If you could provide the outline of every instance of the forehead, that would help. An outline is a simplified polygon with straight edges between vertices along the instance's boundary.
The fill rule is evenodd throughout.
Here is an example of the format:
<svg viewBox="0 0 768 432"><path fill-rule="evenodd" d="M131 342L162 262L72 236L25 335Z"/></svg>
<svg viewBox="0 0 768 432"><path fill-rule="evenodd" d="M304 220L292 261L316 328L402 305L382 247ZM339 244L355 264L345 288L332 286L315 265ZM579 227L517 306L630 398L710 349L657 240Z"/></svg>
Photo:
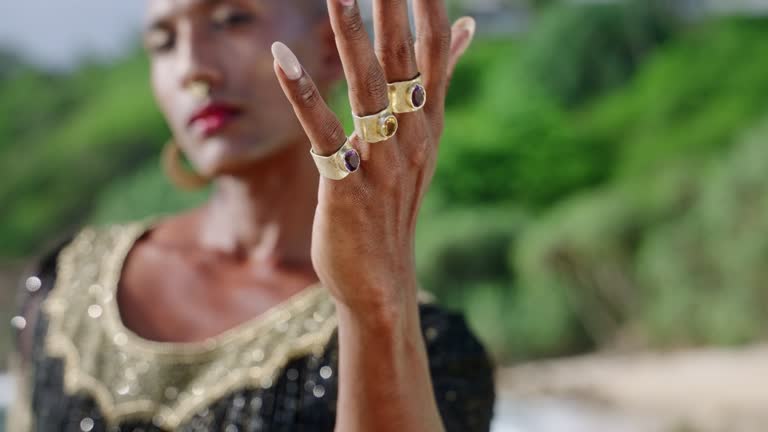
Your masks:
<svg viewBox="0 0 768 432"><path fill-rule="evenodd" d="M264 0L146 0L146 19L149 23L156 21L190 13L212 7L218 4L227 3L235 3L263 9L267 2ZM272 2L275 3L284 3L282 2Z"/></svg>
<svg viewBox="0 0 768 432"><path fill-rule="evenodd" d="M186 11L190 11L220 1L218 0L146 0L146 17L148 21L153 21L157 19L173 16Z"/></svg>

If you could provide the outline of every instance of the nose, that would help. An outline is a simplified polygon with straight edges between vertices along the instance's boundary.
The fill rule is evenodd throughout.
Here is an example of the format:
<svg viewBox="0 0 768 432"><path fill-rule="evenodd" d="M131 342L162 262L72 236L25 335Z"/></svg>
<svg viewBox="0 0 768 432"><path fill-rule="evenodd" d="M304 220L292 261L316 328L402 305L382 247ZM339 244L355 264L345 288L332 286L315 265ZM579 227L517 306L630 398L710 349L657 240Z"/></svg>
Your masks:
<svg viewBox="0 0 768 432"><path fill-rule="evenodd" d="M179 31L177 38L180 73L180 85L184 90L196 83L205 83L211 89L213 89L221 84L223 77L220 65L217 59L217 50L210 43L210 35L207 35L201 30L190 24L184 31Z"/></svg>

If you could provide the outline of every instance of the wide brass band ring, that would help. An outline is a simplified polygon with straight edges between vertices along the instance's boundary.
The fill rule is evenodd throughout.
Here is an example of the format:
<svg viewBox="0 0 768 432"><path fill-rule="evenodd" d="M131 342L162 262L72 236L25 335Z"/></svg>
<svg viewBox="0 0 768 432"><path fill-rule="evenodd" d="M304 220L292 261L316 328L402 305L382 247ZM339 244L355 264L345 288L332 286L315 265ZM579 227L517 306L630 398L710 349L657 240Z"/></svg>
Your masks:
<svg viewBox="0 0 768 432"><path fill-rule="evenodd" d="M407 81L388 83L388 92L392 110L396 114L413 112L422 109L426 103L427 97L426 89L424 86L420 73L416 78Z"/></svg>
<svg viewBox="0 0 768 432"><path fill-rule="evenodd" d="M366 116L361 116L353 115L355 129L359 137L366 142L373 143L387 140L396 134L398 126L398 119L393 115L391 107L388 107L383 110L375 114Z"/></svg>
<svg viewBox="0 0 768 432"><path fill-rule="evenodd" d="M361 163L361 159L358 151L351 146L348 138L337 151L328 156L319 155L312 150L310 152L320 174L324 177L334 180L341 180L345 178L350 174L358 170Z"/></svg>

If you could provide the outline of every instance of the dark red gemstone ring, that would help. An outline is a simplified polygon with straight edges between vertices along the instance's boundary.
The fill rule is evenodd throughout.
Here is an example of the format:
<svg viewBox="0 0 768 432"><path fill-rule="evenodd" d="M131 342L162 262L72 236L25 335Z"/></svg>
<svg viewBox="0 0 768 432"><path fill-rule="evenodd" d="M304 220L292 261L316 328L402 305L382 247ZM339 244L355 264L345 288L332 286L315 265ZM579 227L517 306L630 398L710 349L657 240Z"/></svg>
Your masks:
<svg viewBox="0 0 768 432"><path fill-rule="evenodd" d="M424 87L420 83L416 83L412 85L410 92L411 94L410 100L411 106L415 109L419 109L423 107L426 101L426 91Z"/></svg>
<svg viewBox="0 0 768 432"><path fill-rule="evenodd" d="M393 112L398 114L401 113L407 113L417 111L423 108L427 100L427 94L420 73L416 78L406 81L391 83L388 84L389 96Z"/></svg>
<svg viewBox="0 0 768 432"><path fill-rule="evenodd" d="M310 152L317 167L320 174L324 177L334 180L340 180L345 178L350 174L359 170L361 163L361 158L359 152L351 146L348 138L343 145L335 152L328 156L323 156L316 153L312 149Z"/></svg>
<svg viewBox="0 0 768 432"><path fill-rule="evenodd" d="M361 160L358 151L353 148L344 152L343 159L345 168L349 173L353 173L359 169Z"/></svg>

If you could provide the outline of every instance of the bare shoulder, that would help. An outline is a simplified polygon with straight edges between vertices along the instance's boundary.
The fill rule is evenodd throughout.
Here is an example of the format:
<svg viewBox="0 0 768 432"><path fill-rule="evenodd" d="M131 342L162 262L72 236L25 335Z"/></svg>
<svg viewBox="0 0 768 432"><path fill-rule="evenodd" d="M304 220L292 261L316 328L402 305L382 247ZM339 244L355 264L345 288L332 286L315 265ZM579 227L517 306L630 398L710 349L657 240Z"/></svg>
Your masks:
<svg viewBox="0 0 768 432"><path fill-rule="evenodd" d="M190 211L165 218L148 228L140 237L136 239L126 256L121 275L121 287L128 295L137 295L140 288L159 282L170 274L178 274L179 267L184 266L184 262L181 258L182 252L195 248L196 228L196 217L194 212Z"/></svg>

